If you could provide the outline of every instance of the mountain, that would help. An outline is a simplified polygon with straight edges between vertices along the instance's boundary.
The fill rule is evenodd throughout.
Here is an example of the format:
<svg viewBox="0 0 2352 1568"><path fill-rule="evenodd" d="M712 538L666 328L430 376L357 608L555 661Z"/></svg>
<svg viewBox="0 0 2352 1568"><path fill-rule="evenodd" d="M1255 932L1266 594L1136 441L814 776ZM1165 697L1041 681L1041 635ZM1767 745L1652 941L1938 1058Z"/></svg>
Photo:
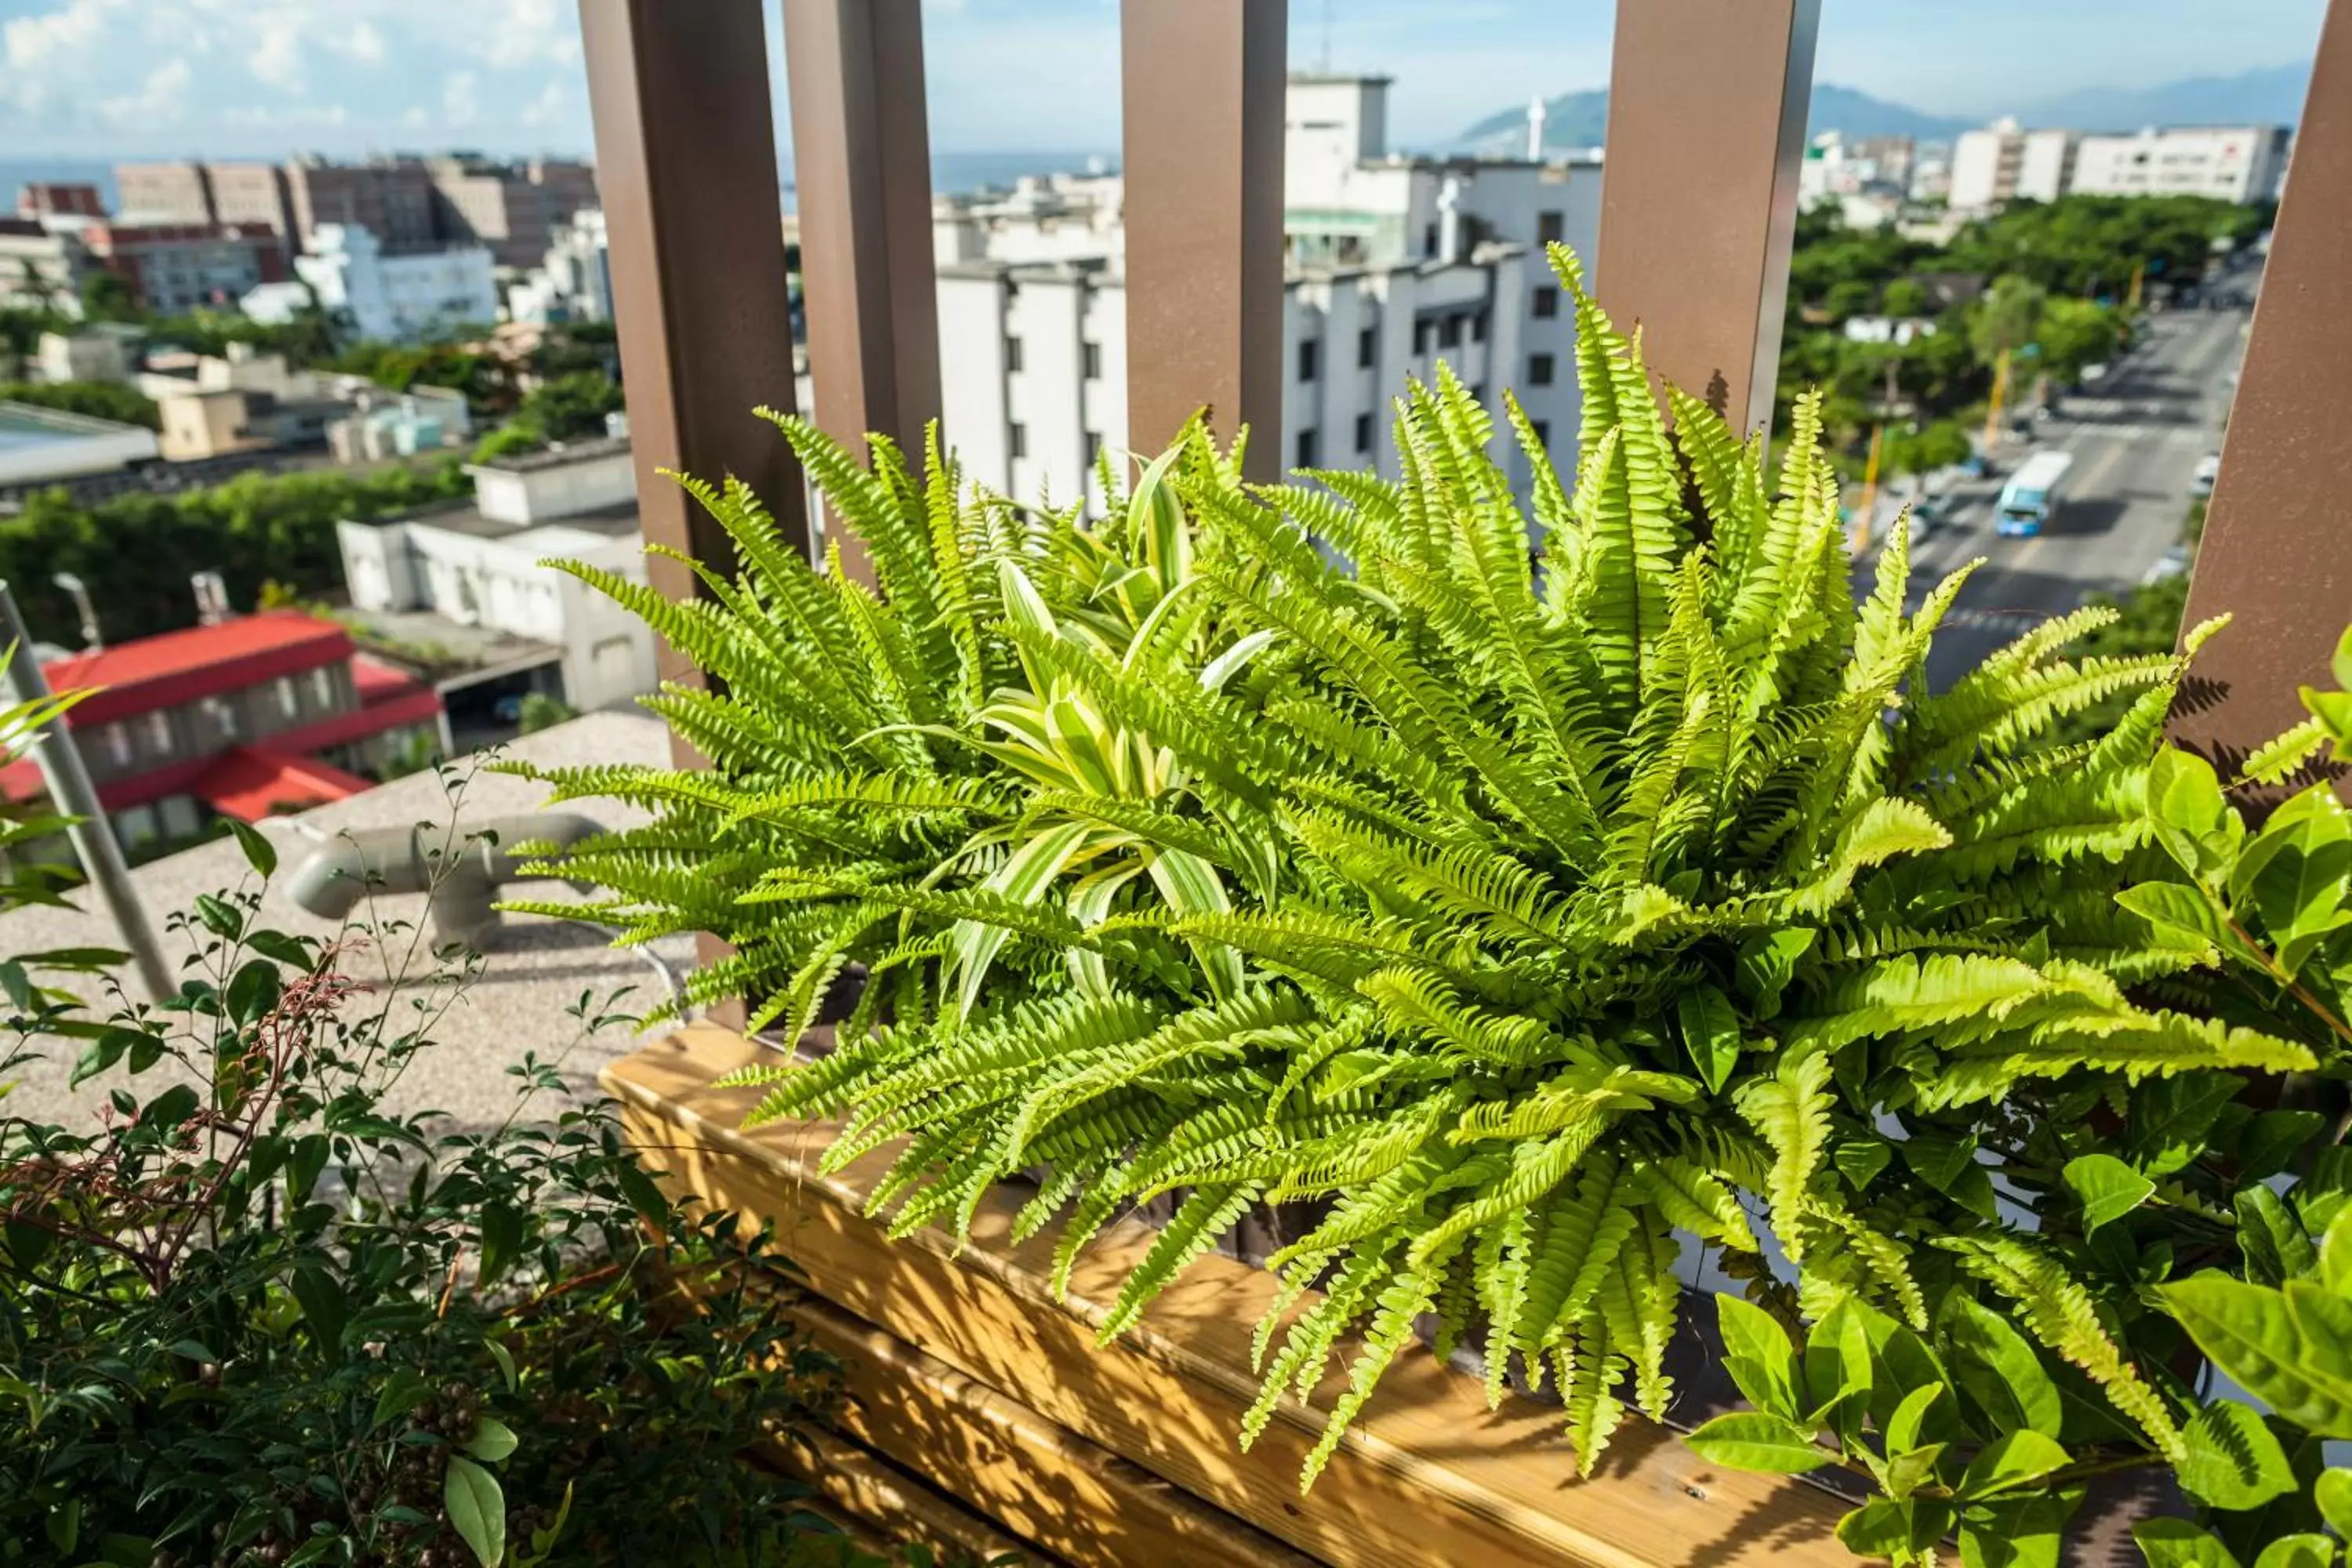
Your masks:
<svg viewBox="0 0 2352 1568"><path fill-rule="evenodd" d="M1898 134L1927 140L1948 139L1973 122L1935 116L1836 84L1818 83L1812 90L1809 122L1812 131L1837 130L1851 137ZM1568 93L1547 100L1545 143L1548 151L1568 151L1599 145L1604 139L1607 106L1605 88ZM1522 109L1494 113L1467 129L1456 139L1452 151L1516 155L1525 150L1526 111Z"/></svg>
<svg viewBox="0 0 2352 1568"><path fill-rule="evenodd" d="M2194 78L2147 89L2089 89L2033 105L2016 115L2023 124L2096 131L2128 131L2152 125L2212 123L2296 123L2302 111L2311 73L2309 61L2253 69L2232 76Z"/></svg>
<svg viewBox="0 0 2352 1568"><path fill-rule="evenodd" d="M1836 130L1849 137L1909 135L1923 141L1944 141L2007 111L2028 126L2063 127L2088 131L2127 131L2148 125L2232 123L2294 123L2300 116L2312 69L2308 61L2252 69L2231 76L2193 78L2143 89L2096 88L2081 89L2017 109L1994 109L1979 117L1940 117L1836 84L1816 83L1808 114L1811 132ZM1607 89L1596 89L1562 94L1547 101L1546 150L1563 152L1596 146L1605 139ZM1457 153L1516 157L1525 150L1526 113L1524 108L1501 110L1470 126L1445 150Z"/></svg>

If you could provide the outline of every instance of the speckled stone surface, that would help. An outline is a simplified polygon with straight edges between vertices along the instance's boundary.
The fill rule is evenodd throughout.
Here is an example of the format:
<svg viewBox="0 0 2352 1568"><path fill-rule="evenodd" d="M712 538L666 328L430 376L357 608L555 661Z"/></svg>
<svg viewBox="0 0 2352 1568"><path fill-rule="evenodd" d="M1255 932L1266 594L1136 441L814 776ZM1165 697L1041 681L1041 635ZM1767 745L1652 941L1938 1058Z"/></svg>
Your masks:
<svg viewBox="0 0 2352 1568"><path fill-rule="evenodd" d="M564 1076L577 1091L592 1093L599 1068L633 1048L638 1032L625 1024L588 1030L571 1013L587 997L593 1011L642 1013L658 1003L694 960L691 938L670 938L647 949L614 951L603 930L583 923L511 914L484 952L479 970L432 1028L435 1047L421 1054L394 1090L386 1108L397 1113L441 1110L459 1127L502 1121L515 1107L516 1081L505 1070L528 1054L562 1060ZM282 890L288 876L310 853L345 831L472 822L538 810L546 792L536 783L487 771L477 757L462 759L443 773L416 774L296 816L271 818L258 826L279 850L279 874L265 895L263 922L302 935L329 936L338 925L300 910ZM362 903L351 921L375 929L345 956L343 972L376 988L369 1002L382 1007L387 981L397 976L417 997L435 965L429 936L420 936L425 900L422 895L382 895ZM197 951L194 935L166 929L173 913L190 910L197 895L251 884L252 874L234 839L225 838L139 868L133 875L173 966ZM640 712L614 711L590 715L514 742L502 753L543 764L667 763L669 740L663 723ZM71 1054L17 1069L5 1104L9 1114L74 1122L96 1115L110 1088L125 1081L121 1068L70 1089ZM0 915L0 953L12 955L47 949L122 945L110 920L86 893L77 893L78 910L21 909ZM613 828L642 821L642 814L607 800L564 805ZM517 885L517 896L570 901L584 897L560 881Z"/></svg>

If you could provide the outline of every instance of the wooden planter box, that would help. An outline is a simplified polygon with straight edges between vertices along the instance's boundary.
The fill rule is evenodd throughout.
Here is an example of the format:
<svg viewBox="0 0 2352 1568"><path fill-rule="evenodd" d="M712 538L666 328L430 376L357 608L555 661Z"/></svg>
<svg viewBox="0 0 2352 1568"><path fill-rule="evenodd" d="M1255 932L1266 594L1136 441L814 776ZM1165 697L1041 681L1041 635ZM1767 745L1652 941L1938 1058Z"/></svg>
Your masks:
<svg viewBox="0 0 2352 1568"><path fill-rule="evenodd" d="M673 1188L771 1224L815 1297L800 1314L819 1342L844 1357L855 1402L850 1436L1017 1537L1074 1564L1685 1564L1850 1563L1831 1531L1843 1506L1811 1487L1712 1468L1660 1426L1630 1418L1595 1476L1576 1480L1556 1409L1515 1397L1491 1414L1476 1384L1416 1346L1400 1357L1311 1493L1301 1498L1297 1477L1345 1370L1336 1366L1310 1408L1286 1405L1249 1455L1237 1448L1238 1424L1258 1384L1248 1361L1249 1335L1275 1289L1271 1276L1223 1257L1203 1258L1150 1309L1140 1328L1107 1351L1094 1344L1095 1328L1153 1234L1134 1221L1107 1230L1076 1268L1066 1304L1045 1289L1053 1236L1012 1244L1010 1197L984 1202L964 1250L936 1230L892 1243L861 1208L887 1156L877 1154L829 1179L812 1174L833 1128L814 1121L740 1130L758 1091L713 1089L712 1080L763 1053L739 1035L697 1025L646 1047L602 1074L643 1159Z"/></svg>

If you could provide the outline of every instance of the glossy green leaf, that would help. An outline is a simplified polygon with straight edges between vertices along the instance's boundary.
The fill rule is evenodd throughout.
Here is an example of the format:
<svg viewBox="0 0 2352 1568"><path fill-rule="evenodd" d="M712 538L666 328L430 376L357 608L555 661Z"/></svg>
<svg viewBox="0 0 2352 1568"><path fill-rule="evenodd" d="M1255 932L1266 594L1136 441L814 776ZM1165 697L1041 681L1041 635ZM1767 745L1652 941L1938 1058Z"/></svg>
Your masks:
<svg viewBox="0 0 2352 1568"><path fill-rule="evenodd" d="M321 1350L331 1351L341 1343L348 1316L348 1304L345 1291L331 1271L323 1267L297 1267L287 1280L306 1321Z"/></svg>
<svg viewBox="0 0 2352 1568"><path fill-rule="evenodd" d="M1884 1142L1855 1140L1839 1144L1832 1153L1832 1162L1855 1192L1862 1192L1893 1159L1893 1152Z"/></svg>
<svg viewBox="0 0 2352 1568"><path fill-rule="evenodd" d="M2028 1492L1968 1507L1958 1533L1962 1568L2059 1568L2066 1527L2083 1496L2079 1488L2057 1493Z"/></svg>
<svg viewBox="0 0 2352 1568"><path fill-rule="evenodd" d="M2210 1270L2158 1289L2166 1305L2215 1363L2242 1386L2294 1424L2326 1436L2352 1436L2352 1301L2310 1281L2293 1281L2283 1290L2248 1283Z"/></svg>
<svg viewBox="0 0 2352 1568"><path fill-rule="evenodd" d="M2341 1535L2352 1540L2352 1469L2330 1468L2322 1472L2313 1489L2314 1501L2328 1525Z"/></svg>
<svg viewBox="0 0 2352 1568"><path fill-rule="evenodd" d="M2278 1538L2268 1542L2255 1560L2253 1568L2334 1568L2338 1553L2338 1542L2332 1537L2322 1533L2306 1532Z"/></svg>
<svg viewBox="0 0 2352 1568"><path fill-rule="evenodd" d="M1837 1540L1856 1556L1865 1558L1900 1558L1917 1550L1922 1521L1916 1518L1913 1505L1881 1497L1844 1514L1836 1527Z"/></svg>
<svg viewBox="0 0 2352 1568"><path fill-rule="evenodd" d="M1948 1296L1938 1317L1938 1333L1947 1349L1954 1380L1995 1424L1996 1432L2025 1429L2053 1438L2061 1436L2064 1415L2059 1394L2032 1345L2011 1323L1987 1307L1956 1291Z"/></svg>
<svg viewBox="0 0 2352 1568"><path fill-rule="evenodd" d="M225 900L212 894L199 894L194 902L199 921L207 929L221 937L235 940L242 934L245 924L244 917L238 910Z"/></svg>
<svg viewBox="0 0 2352 1568"><path fill-rule="evenodd" d="M1727 1370L1751 1405L1792 1423L1801 1417L1799 1389L1800 1370L1793 1345L1781 1322L1761 1309L1742 1299L1727 1294L1717 1294L1718 1325L1725 1347Z"/></svg>
<svg viewBox="0 0 2352 1568"><path fill-rule="evenodd" d="M2248 1278L2259 1284L2275 1285L2316 1270L2317 1253L2299 1221L2270 1186L2258 1184L2239 1189L2233 1203L2241 1250L2248 1263Z"/></svg>
<svg viewBox="0 0 2352 1568"><path fill-rule="evenodd" d="M1706 1459L1732 1468L1772 1474L1801 1474L1834 1462L1836 1455L1814 1443L1801 1428L1776 1415L1759 1411L1735 1413L1713 1418L1688 1435L1686 1444Z"/></svg>
<svg viewBox="0 0 2352 1568"><path fill-rule="evenodd" d="M262 877L267 878L274 874L278 863L278 858L275 846L256 827L232 816L225 819L251 868Z"/></svg>
<svg viewBox="0 0 2352 1568"><path fill-rule="evenodd" d="M1859 1400L1870 1393L1873 1384L1873 1357L1866 1328L1851 1303L1843 1301L1811 1327L1801 1359L1805 1400L1810 1406L1806 1418L1816 1423L1847 1426L1860 1418Z"/></svg>
<svg viewBox="0 0 2352 1568"><path fill-rule="evenodd" d="M462 1446L466 1453L485 1463L496 1463L510 1456L520 1445L515 1433L502 1422L489 1416L478 1416L473 1433Z"/></svg>
<svg viewBox="0 0 2352 1568"><path fill-rule="evenodd" d="M1945 1396L1946 1391L1942 1384L1931 1384L1912 1389L1904 1395L1884 1429L1886 1448L1889 1454L1897 1454L1917 1446L1923 1423L1930 1407Z"/></svg>
<svg viewBox="0 0 2352 1568"><path fill-rule="evenodd" d="M2132 1534L2149 1568L2242 1568L2234 1555L2216 1538L2187 1520L2168 1517L2143 1521L2134 1525Z"/></svg>
<svg viewBox="0 0 2352 1568"><path fill-rule="evenodd" d="M2222 931L2220 918L2206 895L2188 886L2172 882L2142 883L2124 889L2116 895L2116 903L2149 922L2162 940L2193 949L2207 949L2221 941Z"/></svg>
<svg viewBox="0 0 2352 1568"><path fill-rule="evenodd" d="M2326 1122L2320 1112L2303 1110L2272 1110L2255 1115L2240 1133L2237 1148L2238 1179L2242 1182L2260 1180L2292 1166L2304 1148Z"/></svg>
<svg viewBox="0 0 2352 1568"><path fill-rule="evenodd" d="M253 959L241 965L231 979L224 997L230 1017L239 1025L250 1026L276 1007L282 990L279 968L275 963L266 959Z"/></svg>
<svg viewBox="0 0 2352 1568"><path fill-rule="evenodd" d="M2084 1232L2090 1234L2137 1208L2155 1192L2155 1184L2124 1162L2109 1154L2096 1153L2077 1157L2063 1166L2063 1179L2083 1203Z"/></svg>
<svg viewBox="0 0 2352 1568"><path fill-rule="evenodd" d="M1969 1464L1958 1488L1960 1496L1972 1500L1994 1497L2036 1482L2063 1468L2071 1460L2066 1449L2053 1438L2028 1428L2010 1432L1988 1445Z"/></svg>
<svg viewBox="0 0 2352 1568"><path fill-rule="evenodd" d="M2200 757L2169 746L2159 752L2147 773L2147 801L2160 843L2188 872L2212 886L2226 881L2242 830L2242 824L2230 809L2212 765Z"/></svg>
<svg viewBox="0 0 2352 1568"><path fill-rule="evenodd" d="M2185 1450L2176 1468L2180 1485L2193 1497L2214 1507L2231 1510L2251 1510L2294 1489L2296 1482L2287 1454L2258 1414L2242 1404L2224 1400L2202 1407L2184 1430Z"/></svg>
<svg viewBox="0 0 2352 1568"><path fill-rule="evenodd" d="M1742 1043L1738 1016L1729 998L1716 985L1704 982L1683 990L1676 999L1676 1013L1682 1037L1695 1069L1711 1093L1720 1094L1738 1063Z"/></svg>
<svg viewBox="0 0 2352 1568"><path fill-rule="evenodd" d="M499 1568L506 1553L506 1517L503 1493L494 1476L471 1460L454 1453L447 1458L443 1502L452 1526L474 1552L482 1568Z"/></svg>

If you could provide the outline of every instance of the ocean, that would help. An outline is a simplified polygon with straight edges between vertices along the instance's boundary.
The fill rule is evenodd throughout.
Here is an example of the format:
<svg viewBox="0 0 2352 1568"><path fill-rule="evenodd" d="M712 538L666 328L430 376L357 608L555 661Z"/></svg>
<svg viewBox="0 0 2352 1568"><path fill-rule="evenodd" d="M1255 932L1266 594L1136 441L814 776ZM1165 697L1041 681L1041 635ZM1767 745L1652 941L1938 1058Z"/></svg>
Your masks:
<svg viewBox="0 0 2352 1568"><path fill-rule="evenodd" d="M985 187L1008 188L1021 176L1068 173L1109 172L1118 167L1116 153L1080 152L953 152L935 153L932 160L934 189L946 194L965 194ZM16 193L26 183L41 180L98 184L110 211L118 202L112 163L81 159L0 160L0 216L13 214ZM789 156L779 154L787 205L791 205L791 169Z"/></svg>

